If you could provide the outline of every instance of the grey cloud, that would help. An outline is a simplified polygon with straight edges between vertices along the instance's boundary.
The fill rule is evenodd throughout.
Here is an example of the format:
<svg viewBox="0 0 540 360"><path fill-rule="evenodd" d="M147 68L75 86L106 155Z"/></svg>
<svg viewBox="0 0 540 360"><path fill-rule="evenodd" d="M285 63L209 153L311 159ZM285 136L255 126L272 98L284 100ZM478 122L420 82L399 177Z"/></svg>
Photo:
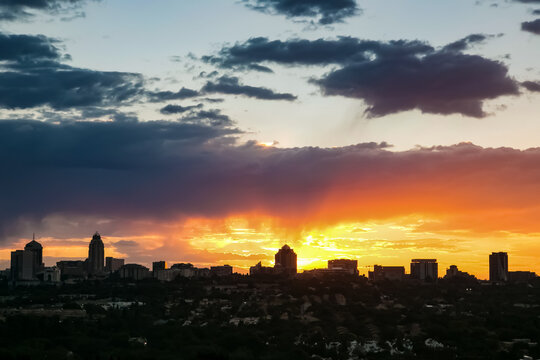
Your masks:
<svg viewBox="0 0 540 360"><path fill-rule="evenodd" d="M537 35L540 35L540 18L535 20L526 22L522 22L521 27L522 30L525 31L530 32Z"/></svg>
<svg viewBox="0 0 540 360"><path fill-rule="evenodd" d="M171 104L167 105L161 109L160 110L161 113L165 115L178 114L193 110L198 108L202 108L204 104L200 104L187 106L176 105Z"/></svg>
<svg viewBox="0 0 540 360"><path fill-rule="evenodd" d="M214 94L223 94L240 95L265 100L280 100L293 101L297 99L297 97L289 93L279 93L267 88L250 86L241 84L237 77L222 76L215 81L208 81L201 90L203 93Z"/></svg>
<svg viewBox="0 0 540 360"><path fill-rule="evenodd" d="M293 39L286 41L277 40L271 41L266 38L252 38L245 42L222 48L217 55L203 57L204 61L223 68L246 68L251 65L273 63L290 66L325 66L334 64L340 66L318 79L311 79L312 83L318 85L325 95L336 95L361 99L368 105L367 115L374 117L416 109L426 113L445 114L460 114L473 117L482 117L487 115L483 109L483 101L506 95L519 95L518 83L508 75L508 68L503 63L480 56L462 53L467 49L493 36L483 34L473 34L437 49L424 42L399 40L386 42L356 39L351 37L343 37L333 40L324 39L312 40Z"/></svg>
<svg viewBox="0 0 540 360"><path fill-rule="evenodd" d="M68 14L67 16L63 16L61 20L69 20L75 17L85 16L80 10L81 7L91 0L0 0L0 20L8 21L25 20L30 18L34 15L33 12L36 11L52 14ZM100 0L92 0L96 2Z"/></svg>
<svg viewBox="0 0 540 360"><path fill-rule="evenodd" d="M245 5L255 10L267 13L284 15L289 18L311 18L316 20L320 24L324 25L341 22L346 18L356 15L360 12L355 0L241 0Z"/></svg>

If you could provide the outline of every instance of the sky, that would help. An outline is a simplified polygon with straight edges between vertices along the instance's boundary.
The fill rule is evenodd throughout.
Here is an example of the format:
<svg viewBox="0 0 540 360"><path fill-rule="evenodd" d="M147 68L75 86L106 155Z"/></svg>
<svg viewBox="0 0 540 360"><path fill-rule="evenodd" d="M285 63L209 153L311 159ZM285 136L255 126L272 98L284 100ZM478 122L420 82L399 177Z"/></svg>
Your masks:
<svg viewBox="0 0 540 360"><path fill-rule="evenodd" d="M364 0L0 0L0 266L9 266L10 251L24 247L34 232L44 247L44 261L50 266L60 259L85 259L92 234L98 230L104 239L106 256L126 258L126 262L150 265L152 261L190 262L198 266L230 264L242 273L258 262L272 266L274 253L286 242L297 251L300 269L324 267L329 258L357 259L362 274L375 264L407 266L412 258L438 258L440 276L452 264L483 279L488 276L488 255L493 251L508 251L510 269L540 271L540 66L540 0Z"/></svg>

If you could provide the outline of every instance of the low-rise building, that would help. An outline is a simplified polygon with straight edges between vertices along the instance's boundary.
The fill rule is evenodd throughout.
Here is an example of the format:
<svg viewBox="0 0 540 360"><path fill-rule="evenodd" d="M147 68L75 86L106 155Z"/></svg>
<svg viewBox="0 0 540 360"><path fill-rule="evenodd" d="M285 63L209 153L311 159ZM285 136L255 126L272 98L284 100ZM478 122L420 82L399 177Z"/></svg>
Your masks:
<svg viewBox="0 0 540 360"><path fill-rule="evenodd" d="M399 281L403 280L405 276L405 268L402 266L388 266L374 265L374 270L368 272L368 279L375 282L384 280Z"/></svg>
<svg viewBox="0 0 540 360"><path fill-rule="evenodd" d="M229 276L233 274L233 270L232 266L228 265L225 265L221 266L213 266L210 268L210 272L212 276L216 276L220 277Z"/></svg>
<svg viewBox="0 0 540 360"><path fill-rule="evenodd" d="M119 272L120 278L124 279L141 280L151 277L150 270L146 267L139 264L126 264L120 268L118 272Z"/></svg>

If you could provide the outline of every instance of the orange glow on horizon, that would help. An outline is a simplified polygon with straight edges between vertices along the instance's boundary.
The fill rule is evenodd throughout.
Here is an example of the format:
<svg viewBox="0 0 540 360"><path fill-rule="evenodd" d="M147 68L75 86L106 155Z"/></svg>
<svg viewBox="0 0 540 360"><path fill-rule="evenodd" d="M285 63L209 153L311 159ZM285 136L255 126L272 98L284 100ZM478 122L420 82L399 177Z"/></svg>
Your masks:
<svg viewBox="0 0 540 360"><path fill-rule="evenodd" d="M358 259L360 273L364 275L373 264L403 266L408 274L410 259L415 258L437 258L439 263L439 276L443 277L449 265L457 265L460 270L469 272L484 280L488 275L488 255L493 251L505 251L509 253L510 270L527 270L540 272L540 266L537 260L540 250L537 233L488 232L484 233L472 230L439 231L434 229L443 220L429 219L418 216L399 217L381 221L347 222L329 225L312 226L300 229L284 227L281 220L269 217L250 215L218 219L191 218L179 224L171 224L164 233L123 236L119 235L109 236L103 234L107 256L126 258L126 262L135 262L150 266L152 261L165 260L172 264L178 262L190 262L197 266L209 266L218 264L231 264L238 272L247 273L249 268L260 261L267 266L273 266L275 252L287 242L298 255L298 269L303 270L326 267L327 260L338 258ZM62 258L87 258L89 237L65 240L46 237L38 240L44 245L44 257L57 261ZM0 249L0 259L9 260L11 249ZM16 246L21 249L30 239L20 239Z"/></svg>

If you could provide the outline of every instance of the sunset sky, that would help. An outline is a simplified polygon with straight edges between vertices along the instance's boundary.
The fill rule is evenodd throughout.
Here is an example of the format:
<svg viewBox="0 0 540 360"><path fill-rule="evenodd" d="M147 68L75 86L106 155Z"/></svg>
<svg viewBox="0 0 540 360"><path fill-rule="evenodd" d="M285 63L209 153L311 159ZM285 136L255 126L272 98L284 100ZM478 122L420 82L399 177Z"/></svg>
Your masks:
<svg viewBox="0 0 540 360"><path fill-rule="evenodd" d="M35 234L44 247L45 263L52 266L60 259L85 259L92 234L97 230L103 235L106 256L123 257L127 262L148 265L153 261L190 262L198 266L232 264L239 273L260 261L273 266L273 254L286 242L298 253L299 269L323 268L332 257L357 259L362 274L375 264L408 266L412 258L438 258L440 277L451 264L485 279L488 274L488 255L493 251L508 251L510 270L540 270L540 0L116 0L0 0L0 243L0 268L8 267L11 250L22 248Z"/></svg>

